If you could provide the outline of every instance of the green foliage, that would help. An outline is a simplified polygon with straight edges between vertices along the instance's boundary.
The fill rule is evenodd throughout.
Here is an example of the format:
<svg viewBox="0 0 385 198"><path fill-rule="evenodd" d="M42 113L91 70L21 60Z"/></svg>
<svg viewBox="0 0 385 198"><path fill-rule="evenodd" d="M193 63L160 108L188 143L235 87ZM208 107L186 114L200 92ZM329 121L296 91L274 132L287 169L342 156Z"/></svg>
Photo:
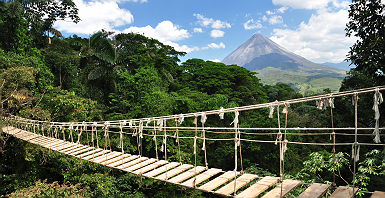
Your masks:
<svg viewBox="0 0 385 198"><path fill-rule="evenodd" d="M32 40L28 35L28 21L23 17L24 13L22 6L19 2L7 1L0 1L0 14L1 12L0 19L0 48L1 48L7 51L12 51L18 53L24 53L30 51Z"/></svg>
<svg viewBox="0 0 385 198"><path fill-rule="evenodd" d="M87 190L81 189L79 187L79 183L78 185L64 184L61 185L57 182L56 181L52 183L46 183L46 181L41 182L39 179L34 185L27 188L18 190L6 196L11 197L76 197L80 198L85 197L89 197L93 194L88 193Z"/></svg>
<svg viewBox="0 0 385 198"><path fill-rule="evenodd" d="M59 121L93 121L101 119L101 114L100 110L98 110L97 106L97 102L90 99L83 98L78 96L73 92L62 90L52 90L52 93L49 93L49 96L45 97L44 103L44 107L50 110L52 119Z"/></svg>
<svg viewBox="0 0 385 198"><path fill-rule="evenodd" d="M360 188L360 189L364 190L381 189L385 184L385 182L379 178L383 178L385 175L385 151L381 151L374 149L373 150L365 154L365 157L363 161L359 162L357 172L358 170L358 172L355 179L355 183L359 184ZM360 195L365 195L362 193L360 193Z"/></svg>
<svg viewBox="0 0 385 198"><path fill-rule="evenodd" d="M385 15L384 17L385 6L381 0L373 0L369 1L363 0L353 0L349 10L349 22L346 28L346 35L350 37L353 36L360 38L356 42L350 49L348 56L348 59L356 66L355 71L361 72L367 76L373 77L377 84L381 85L385 84L385 74L384 76L385 68L385 47L383 44L385 41L385 30L384 26L385 22Z"/></svg>

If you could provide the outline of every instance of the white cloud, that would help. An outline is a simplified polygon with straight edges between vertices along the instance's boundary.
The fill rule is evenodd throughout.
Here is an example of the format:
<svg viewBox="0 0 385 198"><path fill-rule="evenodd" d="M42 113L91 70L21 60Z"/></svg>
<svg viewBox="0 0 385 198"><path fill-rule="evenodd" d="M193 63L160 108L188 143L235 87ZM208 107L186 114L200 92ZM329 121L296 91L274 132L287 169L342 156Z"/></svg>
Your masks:
<svg viewBox="0 0 385 198"><path fill-rule="evenodd" d="M347 8L347 7L349 4L349 2L345 0L305 0L307 1L301 0L272 0L273 4L277 5L286 6L296 9L319 9L328 7L330 5L337 8Z"/></svg>
<svg viewBox="0 0 385 198"><path fill-rule="evenodd" d="M269 10L265 12L267 13L265 14L269 15L276 14L272 11Z"/></svg>
<svg viewBox="0 0 385 198"><path fill-rule="evenodd" d="M220 30L212 30L210 33L210 35L211 37L216 38L223 37L225 32Z"/></svg>
<svg viewBox="0 0 385 198"><path fill-rule="evenodd" d="M261 23L259 22L261 21L254 21L254 19L251 19L247 21L243 24L244 28L244 29L249 30L255 29L259 29L263 27Z"/></svg>
<svg viewBox="0 0 385 198"><path fill-rule="evenodd" d="M137 27L133 26L126 29L123 32L143 33L145 36L157 39L161 41L177 41L185 39L190 37L190 35L188 31L184 29L180 29L179 26L178 26L174 24L170 21L162 21L154 28L148 25L144 27Z"/></svg>
<svg viewBox="0 0 385 198"><path fill-rule="evenodd" d="M139 3L137 2L141 3L145 3L149 1L147 0L119 0L119 2L130 2Z"/></svg>
<svg viewBox="0 0 385 198"><path fill-rule="evenodd" d="M156 39L165 44L173 47L178 51L183 51L188 53L190 52L199 50L199 48L195 47L190 47L186 45L180 45L174 41L179 41L190 37L190 33L186 30L181 28L170 21L162 21L154 28L148 25L144 27L138 27L132 26L122 31L125 33L137 33Z"/></svg>
<svg viewBox="0 0 385 198"><path fill-rule="evenodd" d="M79 16L82 20L77 24L70 22L62 21L58 21L53 25L57 29L68 33L85 34L91 34L102 29L116 31L116 28L125 25L129 24L133 22L134 18L130 11L125 9L120 8L117 1L91 1L87 2L82 0L73 0L79 10Z"/></svg>
<svg viewBox="0 0 385 198"><path fill-rule="evenodd" d="M278 9L277 8L277 13L283 13L289 8L287 7L282 7Z"/></svg>
<svg viewBox="0 0 385 198"><path fill-rule="evenodd" d="M274 15L270 17L268 21L269 21L269 23L273 25L278 24L279 24L283 23L283 19L282 16L276 15Z"/></svg>
<svg viewBox="0 0 385 198"><path fill-rule="evenodd" d="M224 43L222 42L218 43L220 44L212 43L208 44L208 47L211 48L217 49L221 48L225 48L226 47Z"/></svg>
<svg viewBox="0 0 385 198"><path fill-rule="evenodd" d="M265 15L262 17L262 19L265 23L268 19Z"/></svg>
<svg viewBox="0 0 385 198"><path fill-rule="evenodd" d="M340 9L337 11L328 11L328 9L321 9L314 13L307 22L302 22L297 29L274 29L273 32L272 40L293 52L311 60L312 61L320 63L325 62L332 62L336 63L344 60L348 51L350 46L356 41L356 38L351 38L345 37L345 25L348 21L348 13L347 9ZM308 1L312 3L317 1Z"/></svg>
<svg viewBox="0 0 385 198"><path fill-rule="evenodd" d="M200 14L193 14L198 20L198 24L199 24L204 27L208 27L211 26L211 28L218 29L227 28L231 28L231 27L230 23L218 20L214 20L213 18L208 18Z"/></svg>
<svg viewBox="0 0 385 198"><path fill-rule="evenodd" d="M193 31L195 33L202 33L203 32L202 28L194 28Z"/></svg>
<svg viewBox="0 0 385 198"><path fill-rule="evenodd" d="M202 50L213 49L217 49L226 48L225 44L222 42L218 43L220 44L215 43L211 43L206 46L201 48Z"/></svg>
<svg viewBox="0 0 385 198"><path fill-rule="evenodd" d="M212 59L209 61L215 62L219 62L217 63L221 62L219 59Z"/></svg>

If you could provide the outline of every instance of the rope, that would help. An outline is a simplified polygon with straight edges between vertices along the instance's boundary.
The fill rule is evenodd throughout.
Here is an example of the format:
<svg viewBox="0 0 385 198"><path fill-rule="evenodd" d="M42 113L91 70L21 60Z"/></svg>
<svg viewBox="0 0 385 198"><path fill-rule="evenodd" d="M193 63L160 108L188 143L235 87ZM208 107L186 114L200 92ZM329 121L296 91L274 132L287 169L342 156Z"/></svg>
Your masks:
<svg viewBox="0 0 385 198"><path fill-rule="evenodd" d="M164 131L164 137L163 141L164 147L164 159L167 160L167 131L166 129L162 130ZM167 126L167 124L166 120L163 120L164 124L164 126Z"/></svg>
<svg viewBox="0 0 385 198"><path fill-rule="evenodd" d="M84 128L86 124L85 123L84 121L80 127L80 132L78 134L78 138L77 142L79 145L81 137L81 136Z"/></svg>
<svg viewBox="0 0 385 198"><path fill-rule="evenodd" d="M74 142L73 139L73 123L71 123L69 128L70 134L70 136L69 137L72 143Z"/></svg>
<svg viewBox="0 0 385 198"><path fill-rule="evenodd" d="M373 133L375 136L374 141L375 143L379 143L381 142L380 139L379 121L380 116L379 107L379 106L384 100L382 95L378 88L375 90L374 97L374 104L372 109L375 111L375 131L374 129Z"/></svg>
<svg viewBox="0 0 385 198"><path fill-rule="evenodd" d="M238 121L239 113L237 110L234 112L235 116L235 117L233 121L230 125L234 125L235 132L234 143L234 165L235 163L234 172L235 176L234 183L234 196L236 196L236 186L238 163L238 155L237 157L238 152L237 150L240 143L238 139L238 128L237 130L239 119Z"/></svg>
<svg viewBox="0 0 385 198"><path fill-rule="evenodd" d="M121 149L121 151L124 155L124 147L123 143L124 145L123 136L123 127L126 123L125 121L121 121L119 126L120 130L120 139L119 146Z"/></svg>
<svg viewBox="0 0 385 198"><path fill-rule="evenodd" d="M179 131L180 130L176 129L176 135L175 139L176 137L176 142L178 146L178 154L180 164L182 162L181 157L180 143L179 136ZM178 127L178 122L180 125L183 121L183 119L180 121L176 119L175 120L176 127Z"/></svg>
<svg viewBox="0 0 385 198"><path fill-rule="evenodd" d="M357 135L355 135L355 141L352 147L352 157L354 162L353 173L353 197L355 197L355 193L354 190L356 182L356 164L359 159L359 146L357 151L357 148L358 144L357 139ZM358 122L358 102L359 99L358 94L354 94L354 107L355 115L355 134L357 134Z"/></svg>
<svg viewBox="0 0 385 198"><path fill-rule="evenodd" d="M207 119L207 117L205 113L204 112L201 116L202 130L203 141L202 150L204 151L205 165L206 169L208 169L207 154L206 149L207 151L206 146L206 135L204 134L206 134L205 130L206 132L204 125Z"/></svg>
<svg viewBox="0 0 385 198"><path fill-rule="evenodd" d="M194 162L194 174L195 172L193 184L194 188L196 188L196 176L197 170L196 172L197 160L197 153L196 149L197 139L197 114L194 119L193 123L195 126L195 133L193 146Z"/></svg>
<svg viewBox="0 0 385 198"><path fill-rule="evenodd" d="M104 135L105 139L105 146L104 146L105 148L109 147L110 152L112 150L111 145L111 141L109 136L109 132L108 130L110 126L110 123L108 121L106 122L105 123L104 129L105 131Z"/></svg>
<svg viewBox="0 0 385 198"><path fill-rule="evenodd" d="M158 160L159 160L158 156L157 141L156 136L157 138L156 129L156 123L154 120L153 125L154 125L153 128L154 126L153 131L153 136L154 134L153 138L155 146L156 158Z"/></svg>
<svg viewBox="0 0 385 198"><path fill-rule="evenodd" d="M287 150L287 144L288 142L286 132L287 132L286 128L287 130L288 112L288 107L291 105L287 104L286 103L282 111L285 115L285 126L284 135L284 139L283 143L281 140L281 145L283 145L279 148L281 148L280 157L280 161L282 165L279 167L283 167L282 168L280 172L281 172L281 180L282 180L280 192L280 197L283 197L283 178L284 176L285 154Z"/></svg>

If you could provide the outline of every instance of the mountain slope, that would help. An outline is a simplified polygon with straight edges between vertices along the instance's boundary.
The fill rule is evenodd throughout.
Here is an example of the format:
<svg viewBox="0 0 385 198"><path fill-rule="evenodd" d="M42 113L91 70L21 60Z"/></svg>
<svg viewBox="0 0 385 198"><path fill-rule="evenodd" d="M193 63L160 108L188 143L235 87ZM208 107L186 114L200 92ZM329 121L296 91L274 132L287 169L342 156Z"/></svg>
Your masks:
<svg viewBox="0 0 385 198"><path fill-rule="evenodd" d="M294 88L302 92L310 91L314 92L318 92L328 88L334 91L338 90L341 81L345 75L345 71L312 62L285 49L269 39L259 34L255 34L248 40L226 57L222 62L226 64L234 64L245 67L248 70L257 72L259 77L266 83L272 84L279 83L284 83L289 84Z"/></svg>

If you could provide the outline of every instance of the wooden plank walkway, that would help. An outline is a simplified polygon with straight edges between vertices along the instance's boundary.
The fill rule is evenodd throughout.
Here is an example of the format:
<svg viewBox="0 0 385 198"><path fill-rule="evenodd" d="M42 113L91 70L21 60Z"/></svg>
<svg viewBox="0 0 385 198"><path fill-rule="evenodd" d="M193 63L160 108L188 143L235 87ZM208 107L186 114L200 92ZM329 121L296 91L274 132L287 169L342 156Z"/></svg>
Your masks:
<svg viewBox="0 0 385 198"><path fill-rule="evenodd" d="M8 126L2 128L3 132L34 144L65 154L95 163L150 178L167 182L173 184L196 189L207 192L212 192L224 196L233 196L235 190L236 198L250 198L259 196L264 193L263 198L281 197L281 185L283 185L283 196L285 196L300 185L301 181L287 179L283 181L283 184L279 183L279 178L267 176L262 178L252 174L242 174L238 172L230 171L225 172L220 169L197 166L196 169L193 165L154 159L136 155L126 154L120 152L100 149L90 146L78 144L36 134L23 130ZM320 197L329 189L329 185L316 183L309 186L299 197L301 198L316 197ZM353 197L353 189L350 187L339 187L332 193L331 198L349 197ZM377 191L372 195L372 198L385 198L385 193ZM247 188L243 187L249 184Z"/></svg>

